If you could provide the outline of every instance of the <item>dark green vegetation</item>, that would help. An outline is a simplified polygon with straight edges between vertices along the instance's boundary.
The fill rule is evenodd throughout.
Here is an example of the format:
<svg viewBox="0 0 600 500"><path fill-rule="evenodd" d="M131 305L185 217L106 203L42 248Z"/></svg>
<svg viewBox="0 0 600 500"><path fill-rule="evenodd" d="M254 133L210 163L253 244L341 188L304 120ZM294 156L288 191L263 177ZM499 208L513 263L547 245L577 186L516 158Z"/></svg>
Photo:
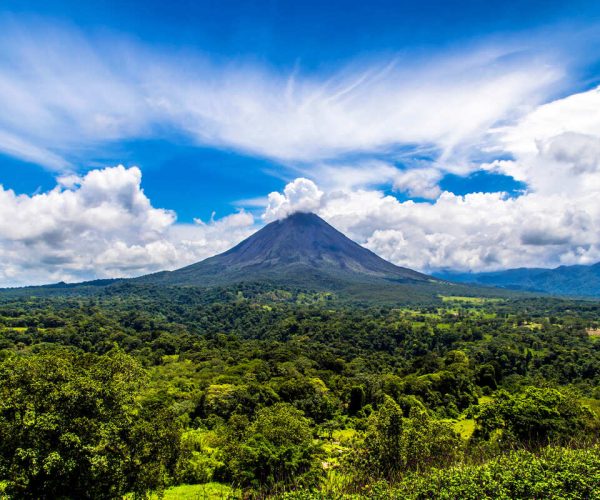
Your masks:
<svg viewBox="0 0 600 500"><path fill-rule="evenodd" d="M404 307L351 305L328 293L250 285L214 289L138 287L119 282L87 294L26 296L22 290L0 296L0 486L10 498L116 498L126 493L140 497L173 485L212 483L206 489L258 497L276 495L304 498L363 496L386 498L593 498L599 495L598 413L600 396L600 340L589 333L600 329L599 303L528 298L498 299L450 297Z"/></svg>
<svg viewBox="0 0 600 500"><path fill-rule="evenodd" d="M473 273L440 273L436 274L439 278L457 282L498 287L515 290L534 292L540 292L555 295L583 297L600 297L600 263L592 265L584 265L562 266L555 269L533 268L521 268L495 272Z"/></svg>

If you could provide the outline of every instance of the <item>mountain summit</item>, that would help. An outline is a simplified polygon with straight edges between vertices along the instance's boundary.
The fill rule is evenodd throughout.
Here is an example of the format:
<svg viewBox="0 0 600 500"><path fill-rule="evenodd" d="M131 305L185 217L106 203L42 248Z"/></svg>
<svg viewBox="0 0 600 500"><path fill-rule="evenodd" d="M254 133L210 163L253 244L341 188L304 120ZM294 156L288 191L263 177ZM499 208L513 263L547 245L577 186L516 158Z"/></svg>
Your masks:
<svg viewBox="0 0 600 500"><path fill-rule="evenodd" d="M208 288L218 286L263 284L285 289L291 288L334 293L340 297L365 303L390 304L440 301L440 296L514 296L514 292L463 284L453 283L392 264L351 240L313 213L294 213L286 218L270 223L228 251L175 271L165 271L130 279L100 280L75 284L60 283L36 288L36 293L75 293L79 292L92 293L107 289L114 293L124 291L129 294L139 285L152 287L175 286Z"/></svg>
<svg viewBox="0 0 600 500"><path fill-rule="evenodd" d="M267 225L228 251L200 262L172 272L163 272L142 277L135 280L147 283L175 285L210 285L227 284L244 281L265 281L320 288L338 288L344 284L366 282L426 283L437 280L418 272L392 264L351 240L315 214L299 212Z"/></svg>

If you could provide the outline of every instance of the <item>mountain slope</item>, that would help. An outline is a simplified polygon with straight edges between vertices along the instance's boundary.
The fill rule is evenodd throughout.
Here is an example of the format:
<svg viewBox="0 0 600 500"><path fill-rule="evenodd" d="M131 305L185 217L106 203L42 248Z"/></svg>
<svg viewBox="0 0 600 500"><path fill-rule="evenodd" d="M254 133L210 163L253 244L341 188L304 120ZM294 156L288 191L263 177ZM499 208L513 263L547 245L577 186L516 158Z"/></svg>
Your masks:
<svg viewBox="0 0 600 500"><path fill-rule="evenodd" d="M479 273L458 273L448 272L435 274L438 278L464 283L500 287L515 290L549 293L547 294L586 297L600 297L600 263L588 266L583 265L563 266L554 269L536 268L520 268L503 271Z"/></svg>
<svg viewBox="0 0 600 500"><path fill-rule="evenodd" d="M176 285L219 285L245 281L266 281L305 286L326 285L335 287L350 283L389 281L399 283L430 283L439 281L421 273L394 265L354 242L313 213L295 213L284 219L269 224L230 250L200 262L175 271L157 273L134 280L142 283Z"/></svg>
<svg viewBox="0 0 600 500"><path fill-rule="evenodd" d="M44 295L77 295L149 293L153 294L168 293L163 289L171 287L215 287L244 286L254 290L257 286L277 289L334 292L338 297L363 303L429 303L440 300L442 295L497 297L510 297L516 294L499 289L452 283L392 264L351 240L313 213L295 213L284 219L269 224L228 251L175 271L165 271L130 279L100 280L75 284L59 284L3 291L1 293L17 296Z"/></svg>

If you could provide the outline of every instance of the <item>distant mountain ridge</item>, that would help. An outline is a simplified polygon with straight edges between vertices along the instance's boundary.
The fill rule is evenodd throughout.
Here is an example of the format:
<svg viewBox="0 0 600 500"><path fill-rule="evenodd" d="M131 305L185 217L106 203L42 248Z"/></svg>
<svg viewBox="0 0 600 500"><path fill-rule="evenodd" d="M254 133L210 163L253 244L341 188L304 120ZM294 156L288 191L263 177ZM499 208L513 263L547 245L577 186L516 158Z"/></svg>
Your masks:
<svg viewBox="0 0 600 500"><path fill-rule="evenodd" d="M500 287L507 289L559 295L585 297L600 297L600 262L592 265L584 265L562 266L554 269L540 268L520 268L493 272L473 273L445 272L433 273L438 278L455 282L470 284Z"/></svg>

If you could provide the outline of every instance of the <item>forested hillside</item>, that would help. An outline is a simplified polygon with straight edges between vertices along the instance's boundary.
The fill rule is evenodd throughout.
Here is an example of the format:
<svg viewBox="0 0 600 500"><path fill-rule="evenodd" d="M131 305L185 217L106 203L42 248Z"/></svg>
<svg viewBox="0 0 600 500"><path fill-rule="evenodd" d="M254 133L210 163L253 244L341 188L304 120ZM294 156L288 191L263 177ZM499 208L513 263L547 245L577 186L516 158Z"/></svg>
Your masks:
<svg viewBox="0 0 600 500"><path fill-rule="evenodd" d="M0 484L8 498L115 498L130 494L139 498L164 491L173 498L209 491L218 496L316 498L352 495L385 498L537 498L551 496L589 499L600 493L600 451L598 447L600 390L600 303L579 301L445 297L435 302L406 306L359 306L340 301L331 294L255 285L205 290L190 288L128 288L88 296L0 297Z"/></svg>
<svg viewBox="0 0 600 500"><path fill-rule="evenodd" d="M493 272L471 273L449 272L436 274L439 278L456 282L495 287L500 287L508 289L541 293L559 296L588 297L600 297L600 262L592 265L561 266L554 269L534 268L519 268Z"/></svg>

